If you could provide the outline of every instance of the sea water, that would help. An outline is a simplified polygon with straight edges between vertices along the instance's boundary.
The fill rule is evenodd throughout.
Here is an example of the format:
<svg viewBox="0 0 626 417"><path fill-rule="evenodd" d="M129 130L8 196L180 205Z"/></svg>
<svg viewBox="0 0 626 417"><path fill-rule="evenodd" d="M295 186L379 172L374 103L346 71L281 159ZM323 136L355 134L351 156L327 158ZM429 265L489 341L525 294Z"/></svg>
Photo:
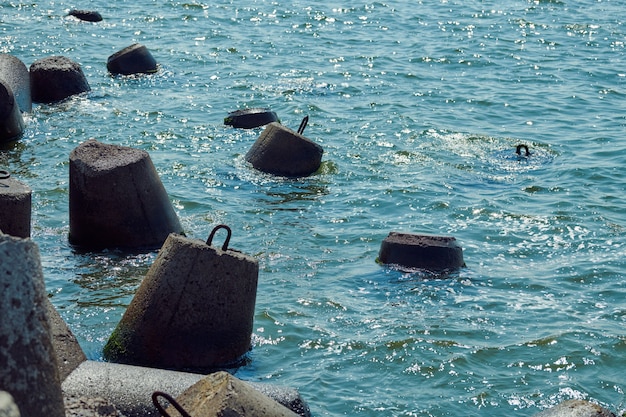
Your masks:
<svg viewBox="0 0 626 417"><path fill-rule="evenodd" d="M70 151L89 138L148 151L188 236L204 240L216 224L226 223L234 230L230 246L259 259L260 269L252 349L248 364L233 371L239 378L297 388L316 416L529 416L567 399L590 399L618 413L624 412L626 363L625 202L626 130L626 2L615 0L456 0L364 2L145 0L77 3L67 0L15 1L0 2L0 52L14 54L28 65L46 56L63 55L81 64L92 91L57 104L37 104L26 117L27 131L16 146L0 155L2 166L33 189L32 239L38 244L49 296L92 360L102 360L102 348L157 253L77 252L68 243L68 168ZM299 179L277 178L254 170L243 158L262 130L237 130L222 124L229 111L264 106L276 112L284 125L295 130L306 115L310 121L303 135L324 147L323 164L316 175ZM404 272L375 263L381 243L390 231L454 235L462 246L467 267L446 276ZM105 70L108 56L136 42L146 46L160 65L156 75L114 78ZM96 9L105 19L97 24L65 16L72 8ZM519 144L528 145L531 156L515 154Z"/></svg>

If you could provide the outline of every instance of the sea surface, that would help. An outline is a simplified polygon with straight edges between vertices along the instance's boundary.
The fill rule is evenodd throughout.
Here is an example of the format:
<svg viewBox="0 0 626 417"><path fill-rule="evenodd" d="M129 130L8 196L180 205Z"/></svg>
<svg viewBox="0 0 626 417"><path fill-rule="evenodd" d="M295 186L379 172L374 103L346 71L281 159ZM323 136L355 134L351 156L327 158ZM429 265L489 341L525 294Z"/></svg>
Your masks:
<svg viewBox="0 0 626 417"><path fill-rule="evenodd" d="M63 55L81 64L92 91L56 104L36 104L26 118L27 130L16 146L0 154L0 166L33 189L32 240L38 244L49 296L92 360L102 360L102 349L157 253L80 252L68 245L68 171L70 151L89 138L148 151L188 237L205 240L214 226L224 223L233 229L230 246L258 259L260 268L252 348L247 365L232 371L238 378L297 388L316 416L529 416L568 399L589 399L621 414L626 410L626 195L626 1L620 0L392 0L387 2L138 0L77 2L73 0L0 1L0 52L14 54L27 65L51 55ZM317 174L299 180L276 177L254 170L243 158L263 129L237 130L222 123L230 111L263 106L275 111L284 125L296 130L304 116L310 116L304 135L324 147L323 163ZM467 267L447 275L402 271L375 263L382 240L392 231L454 236L462 247ZM109 76L106 66L108 56L136 42L145 45L160 64L157 74L132 77ZM74 8L100 11L105 20L90 24L65 15ZM520 143L530 147L529 158L514 153Z"/></svg>

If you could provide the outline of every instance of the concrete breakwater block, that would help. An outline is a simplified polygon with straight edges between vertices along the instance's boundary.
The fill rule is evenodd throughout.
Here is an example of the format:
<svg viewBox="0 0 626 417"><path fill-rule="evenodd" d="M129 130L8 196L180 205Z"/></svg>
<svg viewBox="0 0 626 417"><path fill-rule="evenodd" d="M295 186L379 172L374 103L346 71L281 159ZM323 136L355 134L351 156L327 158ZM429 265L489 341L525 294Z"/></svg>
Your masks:
<svg viewBox="0 0 626 417"><path fill-rule="evenodd" d="M298 133L276 122L273 122L267 125L257 140L246 154L245 158L254 168L269 174L288 177L303 177L311 175L319 169L323 152L322 147Z"/></svg>
<svg viewBox="0 0 626 417"><path fill-rule="evenodd" d="M30 112L32 109L32 105L30 85L30 76L29 71L25 64L18 58L9 54L0 54L0 80L2 80L9 86L13 93L16 101L19 107L22 112Z"/></svg>
<svg viewBox="0 0 626 417"><path fill-rule="evenodd" d="M25 128L25 124L20 110L10 86L0 79L0 143L7 143L16 141L22 136Z"/></svg>
<svg viewBox="0 0 626 417"><path fill-rule="evenodd" d="M242 381L225 372L218 372L208 376L196 383L175 399L175 404L192 416L218 416L241 417L257 416L288 417L297 417L297 414L275 401L253 389ZM167 415L175 415L177 408L173 403L165 411ZM154 404L160 404L157 397Z"/></svg>
<svg viewBox="0 0 626 417"><path fill-rule="evenodd" d="M411 234L394 232L390 232L388 236L383 241L380 248L378 260L380 263L396 265L402 268L417 269L423 269L438 272L436 271L453 270L465 266L462 249L454 237L429 235L423 234Z"/></svg>
<svg viewBox="0 0 626 417"><path fill-rule="evenodd" d="M99 22L103 20L103 19L100 13L95 11L73 9L68 12L68 16L72 16L80 20L90 22Z"/></svg>
<svg viewBox="0 0 626 417"><path fill-rule="evenodd" d="M0 170L0 230L6 234L22 238L26 238L30 237L31 229L31 220L32 190L25 184L11 177L7 171Z"/></svg>
<svg viewBox="0 0 626 417"><path fill-rule="evenodd" d="M596 404L583 400L567 400L551 408L534 415L534 417L616 417L614 413Z"/></svg>
<svg viewBox="0 0 626 417"><path fill-rule="evenodd" d="M23 416L36 416L65 417L64 408L56 357L52 346L50 328L43 300L47 297L45 289L38 248L30 239L22 239L0 234L0 305L4 307L0 318L0 387L11 395Z"/></svg>
<svg viewBox="0 0 626 417"><path fill-rule="evenodd" d="M161 416L151 400L152 394L156 391L166 392L175 398L202 379L206 375L192 373L145 367L104 362L86 361L70 374L62 385L63 391L66 396L74 396L92 398L103 398L114 406L127 417L144 417ZM308 406L296 389L276 386L271 384L244 382L253 389L292 410L302 417L310 417L310 411Z"/></svg>
<svg viewBox="0 0 626 417"><path fill-rule="evenodd" d="M39 103L52 103L60 101L74 95L90 91L90 86L79 64L64 56L52 56L40 59L31 64L30 69L31 95L33 101Z"/></svg>
<svg viewBox="0 0 626 417"><path fill-rule="evenodd" d="M278 118L276 113L266 108L249 108L234 111L228 114L228 115L224 120L224 124L237 128L250 129L266 125L272 122L278 122Z"/></svg>
<svg viewBox="0 0 626 417"><path fill-rule="evenodd" d="M147 273L129 306L104 348L104 357L113 362L169 369L207 372L221 367L237 365L250 348L258 277L258 260L227 247L231 232L221 248L211 246L212 237L217 229L227 226L218 226L212 233L207 242L187 238L173 234L168 237L153 264Z"/></svg>
<svg viewBox="0 0 626 417"><path fill-rule="evenodd" d="M147 73L156 73L158 68L156 61L148 49L143 44L133 44L109 56L107 62L107 69L111 74L122 75L127 75Z"/></svg>
<svg viewBox="0 0 626 417"><path fill-rule="evenodd" d="M170 233L183 233L182 228L164 187L147 152L132 148L106 144L90 139L73 150L70 155L69 179L70 177L69 206L70 229L69 240L71 244L87 249L119 248L123 249L154 248L160 247Z"/></svg>

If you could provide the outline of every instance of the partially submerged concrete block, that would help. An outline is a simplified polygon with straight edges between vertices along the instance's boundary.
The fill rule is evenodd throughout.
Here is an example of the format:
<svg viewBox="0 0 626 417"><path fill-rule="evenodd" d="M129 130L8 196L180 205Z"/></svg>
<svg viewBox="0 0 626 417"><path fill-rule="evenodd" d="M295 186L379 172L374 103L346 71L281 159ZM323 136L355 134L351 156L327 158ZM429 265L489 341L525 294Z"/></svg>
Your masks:
<svg viewBox="0 0 626 417"><path fill-rule="evenodd" d="M106 359L114 362L169 369L208 372L220 367L236 365L250 349L258 275L258 260L226 247L228 240L221 249L201 241L172 234L167 239L153 264L145 276L132 301L104 348L104 355Z"/></svg>
<svg viewBox="0 0 626 417"><path fill-rule="evenodd" d="M583 400L567 400L551 408L534 415L534 417L616 417L615 414L604 408L596 404Z"/></svg>
<svg viewBox="0 0 626 417"><path fill-rule="evenodd" d="M31 229L31 218L32 190L25 184L11 177L9 173L5 171L0 171L0 230L6 234L18 237L25 238L30 237Z"/></svg>
<svg viewBox="0 0 626 417"><path fill-rule="evenodd" d="M378 261L381 263L395 265L401 268L416 269L422 269L435 272L447 270L454 270L465 266L462 249L454 237L448 236L441 236L422 234L413 234L394 232L390 232L387 238L382 242L379 253Z"/></svg>
<svg viewBox="0 0 626 417"><path fill-rule="evenodd" d="M121 75L144 74L155 73L158 69L157 62L145 46L137 43L129 46L109 56L107 63L107 69L112 74Z"/></svg>
<svg viewBox="0 0 626 417"><path fill-rule="evenodd" d="M267 125L257 140L246 154L245 159L256 169L274 175L290 177L304 177L313 174L320 168L323 151L322 147L298 133L276 122L273 122Z"/></svg>
<svg viewBox="0 0 626 417"><path fill-rule="evenodd" d="M22 415L26 417L33 416L61 417L65 416L59 376L56 358L52 345L50 328L44 303L47 296L37 246L29 239L22 239L0 234L0 306L4 307L0 319L0 387L12 395Z"/></svg>
<svg viewBox="0 0 626 417"><path fill-rule="evenodd" d="M32 109L32 105L30 85L30 76L29 71L25 64L18 58L9 54L0 54L0 80L3 80L11 89L21 112L30 112Z"/></svg>
<svg viewBox="0 0 626 417"><path fill-rule="evenodd" d="M30 67L31 96L33 101L39 103L52 103L60 101L74 95L90 91L90 86L79 64L64 56L53 56L36 60Z"/></svg>
<svg viewBox="0 0 626 417"><path fill-rule="evenodd" d="M71 244L87 249L120 248L124 249L159 248L171 233L183 233L181 225L157 172L147 152L132 148L106 144L90 139L73 150L70 155L69 175L70 179L69 202L70 229L69 240Z"/></svg>
<svg viewBox="0 0 626 417"><path fill-rule="evenodd" d="M0 144L13 142L19 139L23 134L25 126L21 111L16 101L10 86L0 79Z"/></svg>

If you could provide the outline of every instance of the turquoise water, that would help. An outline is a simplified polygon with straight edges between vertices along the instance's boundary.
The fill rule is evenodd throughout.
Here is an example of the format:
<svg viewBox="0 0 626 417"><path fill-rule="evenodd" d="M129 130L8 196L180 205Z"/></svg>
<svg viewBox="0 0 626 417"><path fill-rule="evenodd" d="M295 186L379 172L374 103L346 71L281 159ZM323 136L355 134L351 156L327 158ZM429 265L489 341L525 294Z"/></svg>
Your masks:
<svg viewBox="0 0 626 417"><path fill-rule="evenodd" d="M618 413L625 411L626 332L625 229L626 103L625 14L623 1L400 1L357 3L282 1L213 2L140 0L78 4L64 0L0 2L0 52L12 53L28 65L44 56L64 55L80 63L93 91L56 105L36 105L27 119L28 130L16 148L1 154L2 165L33 189L33 240L39 245L48 292L91 359L99 360L102 348L156 254L78 253L68 245L68 163L70 151L88 138L148 150L188 236L205 240L214 225L225 223L233 228L231 246L257 258L261 266L250 364L236 371L239 378L295 387L309 403L314 415L405 416L529 416L569 398L594 400ZM243 158L260 133L224 127L223 119L230 111L248 107L271 107L284 124L296 130L305 114L310 117L305 135L325 148L321 172L306 179L289 180L258 173ZM463 247L467 268L446 277L404 273L375 264L380 244L390 231L453 235ZM133 78L110 77L106 70L106 57L135 42L145 44L161 65L158 74ZM106 20L95 24L64 17L71 8L98 10ZM522 143L530 146L531 158L517 158L515 146Z"/></svg>

